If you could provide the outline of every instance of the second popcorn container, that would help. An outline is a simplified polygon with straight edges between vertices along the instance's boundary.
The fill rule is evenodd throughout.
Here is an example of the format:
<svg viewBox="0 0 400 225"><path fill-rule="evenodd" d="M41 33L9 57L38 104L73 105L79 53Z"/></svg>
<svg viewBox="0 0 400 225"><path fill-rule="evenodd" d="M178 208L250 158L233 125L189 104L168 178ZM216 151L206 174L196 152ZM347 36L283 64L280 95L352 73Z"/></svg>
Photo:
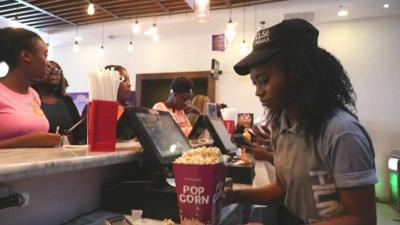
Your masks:
<svg viewBox="0 0 400 225"><path fill-rule="evenodd" d="M221 154L217 148L203 148L194 149L184 153L182 157L177 159L173 164L173 169L175 180L178 205L181 223L182 225L189 224L197 224L214 225L219 223L220 217L220 213L222 206L222 196L224 188L225 175L226 171Z"/></svg>

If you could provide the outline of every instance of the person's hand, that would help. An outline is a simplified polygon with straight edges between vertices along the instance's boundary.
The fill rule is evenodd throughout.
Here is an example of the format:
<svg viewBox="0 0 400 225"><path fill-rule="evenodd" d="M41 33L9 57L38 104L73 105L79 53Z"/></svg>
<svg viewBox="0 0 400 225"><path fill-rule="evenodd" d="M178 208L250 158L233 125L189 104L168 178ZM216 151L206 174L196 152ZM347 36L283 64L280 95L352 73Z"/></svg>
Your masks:
<svg viewBox="0 0 400 225"><path fill-rule="evenodd" d="M61 131L60 134L62 135L63 139L61 144L64 145L64 144L68 144L73 143L74 140L72 132L69 132L69 131L65 129Z"/></svg>
<svg viewBox="0 0 400 225"><path fill-rule="evenodd" d="M223 204L224 206L232 204L238 201L236 198L236 194L235 191L232 190L232 188L225 188L222 197Z"/></svg>
<svg viewBox="0 0 400 225"><path fill-rule="evenodd" d="M50 133L46 132L34 132L27 135L26 134L26 138L29 142L30 147L53 147L61 143L61 135L59 134Z"/></svg>
<svg viewBox="0 0 400 225"><path fill-rule="evenodd" d="M273 163L273 157L274 159L273 152L263 146L257 145L253 146L251 146L245 147L246 151L247 151L252 154L253 154L254 158L258 160L265 160L270 162Z"/></svg>
<svg viewBox="0 0 400 225"><path fill-rule="evenodd" d="M250 130L252 131L251 134L252 134L256 137L258 137L266 140L270 140L271 132L266 129L261 128L263 127L258 126L254 126L253 129Z"/></svg>
<svg viewBox="0 0 400 225"><path fill-rule="evenodd" d="M264 155L263 153L266 151L268 151L261 146L259 145L254 145L252 146L247 146L243 148L245 148L247 152L251 153L256 159L258 159Z"/></svg>

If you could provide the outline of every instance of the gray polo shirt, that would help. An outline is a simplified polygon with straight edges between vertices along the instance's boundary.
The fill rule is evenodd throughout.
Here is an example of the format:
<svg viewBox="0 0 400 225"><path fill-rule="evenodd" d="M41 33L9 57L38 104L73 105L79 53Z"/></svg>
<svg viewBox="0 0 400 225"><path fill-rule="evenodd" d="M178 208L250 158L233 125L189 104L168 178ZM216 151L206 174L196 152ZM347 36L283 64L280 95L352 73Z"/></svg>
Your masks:
<svg viewBox="0 0 400 225"><path fill-rule="evenodd" d="M376 184L377 180L374 161L374 152L371 140L364 128L361 125L352 115L342 110L337 110L335 114L327 123L323 134L316 140L312 140L307 143L305 142L304 133L294 126L289 129L284 113L281 117L281 123L279 128L273 132L273 136L272 140L275 156L275 162L278 182L286 189L285 205L289 211L306 223L311 223L321 221L334 216L343 212L343 208L338 195L338 188L344 188L357 187Z"/></svg>

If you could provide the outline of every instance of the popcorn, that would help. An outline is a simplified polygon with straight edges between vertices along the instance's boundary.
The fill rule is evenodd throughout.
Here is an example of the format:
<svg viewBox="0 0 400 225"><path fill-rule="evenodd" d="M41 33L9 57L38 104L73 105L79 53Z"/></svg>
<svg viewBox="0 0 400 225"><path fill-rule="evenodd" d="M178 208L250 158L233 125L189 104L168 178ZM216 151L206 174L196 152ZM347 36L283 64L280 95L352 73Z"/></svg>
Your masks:
<svg viewBox="0 0 400 225"><path fill-rule="evenodd" d="M183 164L189 164L202 165L215 164L222 163L223 161L223 157L218 147L200 147L198 148L192 149L188 151L183 153L181 157L177 158L174 162L174 163Z"/></svg>
<svg viewBox="0 0 400 225"><path fill-rule="evenodd" d="M184 218L183 220L182 218L181 224L184 225L207 225L209 224L205 224L198 220L194 218L190 219L188 218Z"/></svg>
<svg viewBox="0 0 400 225"><path fill-rule="evenodd" d="M176 225L175 222L170 219L165 219L162 221L163 225Z"/></svg>

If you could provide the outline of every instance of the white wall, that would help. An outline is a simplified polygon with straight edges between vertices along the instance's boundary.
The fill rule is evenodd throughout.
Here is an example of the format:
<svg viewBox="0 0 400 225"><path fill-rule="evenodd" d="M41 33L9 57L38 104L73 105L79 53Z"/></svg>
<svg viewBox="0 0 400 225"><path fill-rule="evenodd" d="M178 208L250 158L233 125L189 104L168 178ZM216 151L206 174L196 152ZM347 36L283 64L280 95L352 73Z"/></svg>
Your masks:
<svg viewBox="0 0 400 225"><path fill-rule="evenodd" d="M190 20L190 15L182 15L158 18L157 23L160 29L161 39L159 43L152 42L149 38L142 36L134 36L135 48L133 54L126 51L129 40L128 30L130 21L115 22L106 24L106 36L113 35L113 39L105 38L104 42L106 51L104 56L99 55L98 50L100 46L101 34L101 25L94 25L80 28L80 34L83 38L81 49L77 54L72 51L72 46L75 29L59 31L51 35L54 45L54 59L61 64L71 85L69 91L87 91L86 74L90 69L102 67L107 64L120 64L126 67L131 74L132 86L135 87L135 74L140 73L210 70L211 57L220 61L223 74L217 82L216 91L217 102L223 102L238 109L243 112L253 112L257 115L261 115L262 108L254 94L254 89L248 77L242 77L235 75L232 67L241 57L237 48L228 50L224 52L211 52L211 35L222 33L228 16L227 10L222 11L213 11L211 20L207 23L200 24ZM348 73L358 96L358 109L360 119L369 132L374 143L376 155L376 163L379 180L377 186L377 196L382 197L388 197L386 160L391 149L400 149L400 143L397 136L400 132L400 120L395 117L400 114L400 108L394 100L400 96L400 88L395 87L400 83L397 64L400 58L400 46L398 41L400 36L400 16L368 18L327 22L333 20L321 19L322 15L336 15L321 8L321 14L316 14L316 25L320 32L320 46L330 51L340 59ZM286 2L275 4L268 4L257 8L257 20L267 20L269 25L276 23L282 18L282 11L290 12L295 10ZM248 7L246 29L246 38L248 42L252 42L255 29L255 16L253 8ZM233 20L239 22L237 34L241 34L242 9L233 9ZM302 5L301 11L315 10L315 5L306 7ZM151 25L153 19L142 19L141 24ZM324 7L322 2L317 1L318 7ZM241 43L241 35L239 35L236 44Z"/></svg>
<svg viewBox="0 0 400 225"><path fill-rule="evenodd" d="M388 196L387 164L386 164L389 151L395 149L400 149L399 134L400 136L400 107L398 103L400 95L400 89L398 86L400 83L399 68L400 50L399 40L400 32L400 17L391 17L389 18L369 19L338 23L322 24L318 25L320 32L320 45L332 52L341 60L350 77L358 98L357 104L359 113L360 120L371 135L375 149L376 157L376 163L379 181L376 187L378 196Z"/></svg>

